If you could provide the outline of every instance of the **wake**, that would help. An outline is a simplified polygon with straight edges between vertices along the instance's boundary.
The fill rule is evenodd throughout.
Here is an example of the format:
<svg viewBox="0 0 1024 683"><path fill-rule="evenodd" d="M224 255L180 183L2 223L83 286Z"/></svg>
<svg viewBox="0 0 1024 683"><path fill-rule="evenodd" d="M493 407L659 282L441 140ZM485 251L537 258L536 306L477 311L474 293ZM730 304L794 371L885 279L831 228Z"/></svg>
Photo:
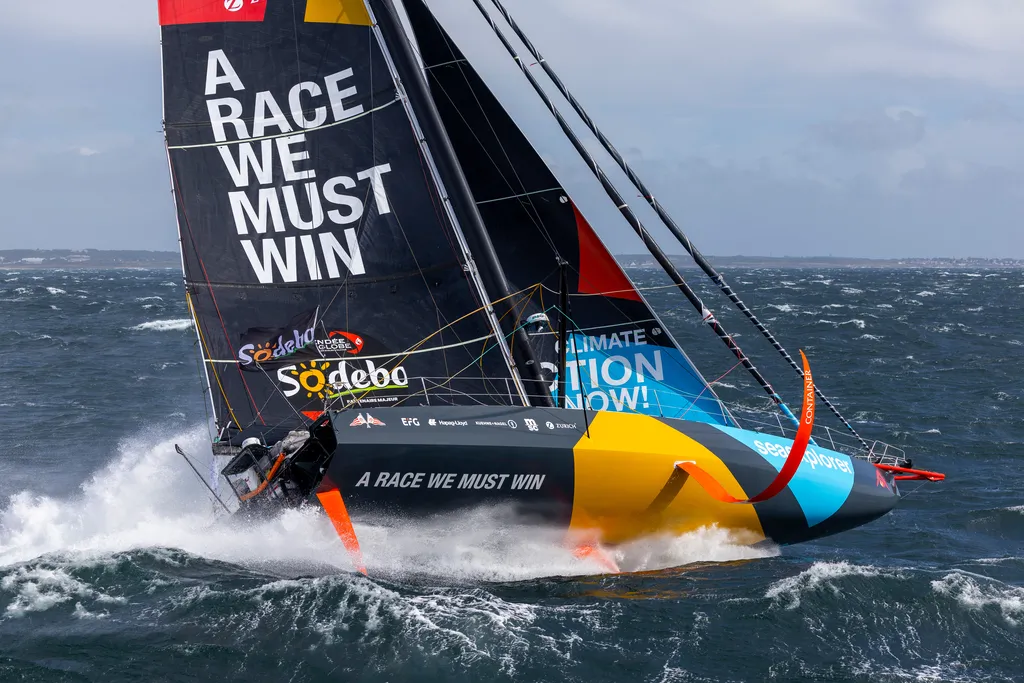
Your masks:
<svg viewBox="0 0 1024 683"><path fill-rule="evenodd" d="M120 552L170 547L206 559L293 575L351 572L354 568L328 520L315 506L285 512L257 523L228 520L200 481L173 449L178 443L191 455L200 472L209 472L212 458L207 431L200 426L179 434L144 432L122 442L115 457L86 481L77 493L64 499L23 491L11 496L0 514L0 567L9 567L53 555L75 562L91 562ZM438 578L450 581L512 581L554 576L595 575L605 571L594 559L577 559L564 544L564 531L507 525L500 509L480 509L453 516L434 518L414 523L356 523L356 527L370 576L395 579L412 576ZM724 529L708 528L678 537L653 537L615 548L611 552L624 571L654 570L700 562L724 562L777 556L778 549L742 546ZM229 487L222 481L220 495L230 497Z"/></svg>

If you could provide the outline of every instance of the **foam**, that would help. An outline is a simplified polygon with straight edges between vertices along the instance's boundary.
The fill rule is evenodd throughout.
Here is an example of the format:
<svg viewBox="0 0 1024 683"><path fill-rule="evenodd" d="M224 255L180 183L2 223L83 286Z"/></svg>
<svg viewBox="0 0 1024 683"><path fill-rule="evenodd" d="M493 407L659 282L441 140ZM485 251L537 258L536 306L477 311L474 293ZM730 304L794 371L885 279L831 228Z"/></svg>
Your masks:
<svg viewBox="0 0 1024 683"><path fill-rule="evenodd" d="M183 331L191 328L193 324L192 319L175 319L171 320L163 320L149 321L129 328L134 331Z"/></svg>
<svg viewBox="0 0 1024 683"><path fill-rule="evenodd" d="M953 598L958 604L971 610L981 610L987 607L997 608L1007 623L1016 627L1024 617L1024 588L1003 584L995 580L956 571L945 576L941 579L932 581L931 586L935 592Z"/></svg>
<svg viewBox="0 0 1024 683"><path fill-rule="evenodd" d="M856 565L845 561L838 562L815 562L807 569L794 576L783 578L770 586L764 597L774 600L787 600L786 609L795 609L800 606L802 596L827 588L834 596L843 594L835 580L850 577L865 577L872 578L879 577L902 578L898 573L871 566Z"/></svg>
<svg viewBox="0 0 1024 683"><path fill-rule="evenodd" d="M866 325L865 321L861 319L852 319L838 322L820 319L816 323L823 324L829 324L835 327L846 325L853 325L860 329L865 329Z"/></svg>
<svg viewBox="0 0 1024 683"><path fill-rule="evenodd" d="M0 590L14 594L14 598L5 608L5 616L18 618L33 612L43 612L73 600L87 600L98 603L117 604L126 602L123 598L113 597L96 590L75 578L63 567L32 566L23 566L15 569L0 580ZM77 603L75 612L78 617L96 616Z"/></svg>
<svg viewBox="0 0 1024 683"><path fill-rule="evenodd" d="M210 472L209 437L202 426L177 435L169 429L145 432L121 443L116 458L89 479L73 497L55 498L26 491L14 494L0 514L0 566L14 567L56 553L77 563L92 562L112 554L142 549L173 548L209 559L253 567L287 565L308 574L310 567L330 567L332 571L352 571L351 561L328 520L313 507L287 511L259 523L219 520L217 509L208 492L174 450L175 442L194 457L199 472ZM451 516L395 525L386 520L356 526L370 576L430 575L457 581L510 581L558 575L593 575L606 571L595 560L574 558L561 530L509 526L501 509L487 509ZM707 528L679 537L654 537L610 550L623 570L634 571L667 568L701 561L718 562L769 557L779 553L775 547L750 547L747 540L722 529Z"/></svg>

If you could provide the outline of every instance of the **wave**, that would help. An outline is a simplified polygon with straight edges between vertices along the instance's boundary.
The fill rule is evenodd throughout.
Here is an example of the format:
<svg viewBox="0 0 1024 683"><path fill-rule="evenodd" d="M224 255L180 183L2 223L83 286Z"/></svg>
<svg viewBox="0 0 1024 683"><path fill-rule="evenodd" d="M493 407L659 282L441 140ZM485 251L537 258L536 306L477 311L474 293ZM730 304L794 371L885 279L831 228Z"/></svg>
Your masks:
<svg viewBox="0 0 1024 683"><path fill-rule="evenodd" d="M923 291L917 293L915 296L919 297L923 297L934 296L936 295L934 291L927 290L923 290Z"/></svg>
<svg viewBox="0 0 1024 683"><path fill-rule="evenodd" d="M864 293L864 290L856 288L850 287L845 287L840 290L844 294L851 295L855 295Z"/></svg>
<svg viewBox="0 0 1024 683"><path fill-rule="evenodd" d="M885 336L868 334L864 334L857 338L859 339L863 339L867 340L878 341L882 340Z"/></svg>
<svg viewBox="0 0 1024 683"><path fill-rule="evenodd" d="M853 325L860 329L865 329L866 325L865 321L860 319L854 319L838 322L821 319L815 322L825 324L829 324L835 327L838 327L844 325Z"/></svg>
<svg viewBox="0 0 1024 683"><path fill-rule="evenodd" d="M13 598L6 606L4 612L8 617L22 617L31 612L44 612L58 606L72 601L76 602L75 615L80 618L97 615L82 606L82 602L87 601L104 604L124 604L127 599L109 595L90 586L72 575L66 567L47 563L40 565L17 567L4 575L0 587L4 593L13 594Z"/></svg>
<svg viewBox="0 0 1024 683"><path fill-rule="evenodd" d="M837 562L815 562L807 569L794 576L784 578L772 584L764 596L775 601L786 601L785 609L795 609L800 606L802 597L818 592L828 591L837 597L843 593L837 580L852 577L876 578L880 577L901 579L905 578L900 572L871 566L856 565L845 561Z"/></svg>
<svg viewBox="0 0 1024 683"><path fill-rule="evenodd" d="M971 610L982 610L986 608L997 608L1006 622L1012 626L1017 626L1024 617L1024 588L1007 585L993 579L959 571L955 571L939 579L931 582L932 589L939 594L953 598L958 604Z"/></svg>
<svg viewBox="0 0 1024 683"><path fill-rule="evenodd" d="M52 295L59 295L68 293L64 290L56 287L46 287L47 291Z"/></svg>
<svg viewBox="0 0 1024 683"><path fill-rule="evenodd" d="M183 331L191 328L193 324L192 319L174 319L172 320L162 320L150 321L128 328L134 331Z"/></svg>
<svg viewBox="0 0 1024 683"><path fill-rule="evenodd" d="M790 304L768 304L768 307L777 309L782 312L793 312L796 308Z"/></svg>

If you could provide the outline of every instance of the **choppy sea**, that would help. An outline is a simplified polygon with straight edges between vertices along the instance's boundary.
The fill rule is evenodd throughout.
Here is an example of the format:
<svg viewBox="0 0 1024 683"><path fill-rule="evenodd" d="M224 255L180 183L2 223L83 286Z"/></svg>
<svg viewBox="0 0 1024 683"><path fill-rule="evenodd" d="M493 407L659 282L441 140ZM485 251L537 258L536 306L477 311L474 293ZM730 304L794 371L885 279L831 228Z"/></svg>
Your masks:
<svg viewBox="0 0 1024 683"><path fill-rule="evenodd" d="M903 486L905 497L897 511L863 528L812 543L784 548L741 548L718 528L623 548L638 572L614 577L570 555L553 539L504 534L480 516L460 521L441 537L429 530L359 529L371 578L356 576L328 524L315 514L292 512L254 527L217 526L208 495L172 449L176 442L201 459L209 452L207 417L192 333L176 270L0 272L0 681L653 681L1024 681L1024 271L770 270L733 271L731 281L788 347L807 351L818 383L863 434L905 447L918 466L948 473L947 483ZM679 296L657 288L648 295L723 397L751 407L768 406ZM704 288L707 300L785 397L799 404L800 380L718 295ZM665 282L651 271L635 271L640 284L656 288Z"/></svg>

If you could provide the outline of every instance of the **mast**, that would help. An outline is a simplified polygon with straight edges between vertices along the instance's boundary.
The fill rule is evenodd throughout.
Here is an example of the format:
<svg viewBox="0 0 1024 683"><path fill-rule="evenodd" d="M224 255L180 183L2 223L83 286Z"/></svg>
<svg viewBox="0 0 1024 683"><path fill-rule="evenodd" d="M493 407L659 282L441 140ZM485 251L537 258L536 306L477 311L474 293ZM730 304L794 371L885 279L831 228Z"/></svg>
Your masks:
<svg viewBox="0 0 1024 683"><path fill-rule="evenodd" d="M472 0L490 26L492 30L515 61L542 101L556 120L563 132L600 182L603 188L620 212L679 290L694 307L709 326L780 409L795 425L799 425L799 421L772 386L756 367L687 283L657 242L649 233L555 106L506 37L487 13L480 0Z"/></svg>
<svg viewBox="0 0 1024 683"><path fill-rule="evenodd" d="M552 68L513 19L500 0L490 0L533 58L584 123L657 214L659 218L694 261L781 355L802 378L803 370L776 338L741 299L724 278L692 243L687 236L651 192L564 84ZM815 393L848 430L867 448L867 443L815 384ZM482 5L476 3L481 12L490 21Z"/></svg>
<svg viewBox="0 0 1024 683"><path fill-rule="evenodd" d="M540 367L534 358L525 329L518 322L512 299L513 291L503 271L463 172L442 123L410 43L403 28L392 0L366 0L384 42L396 52L394 67L410 101L418 113L423 136L434 151L433 158L446 183L449 198L468 242L467 268L478 273L484 289L484 303L494 311L498 344L505 345L505 341L500 320L508 317L514 325L510 359L513 373L529 383L526 393L527 401L535 405L552 406L551 395L540 373ZM477 268L473 254L481 257L483 268ZM487 292L497 293L497 301L488 297Z"/></svg>

